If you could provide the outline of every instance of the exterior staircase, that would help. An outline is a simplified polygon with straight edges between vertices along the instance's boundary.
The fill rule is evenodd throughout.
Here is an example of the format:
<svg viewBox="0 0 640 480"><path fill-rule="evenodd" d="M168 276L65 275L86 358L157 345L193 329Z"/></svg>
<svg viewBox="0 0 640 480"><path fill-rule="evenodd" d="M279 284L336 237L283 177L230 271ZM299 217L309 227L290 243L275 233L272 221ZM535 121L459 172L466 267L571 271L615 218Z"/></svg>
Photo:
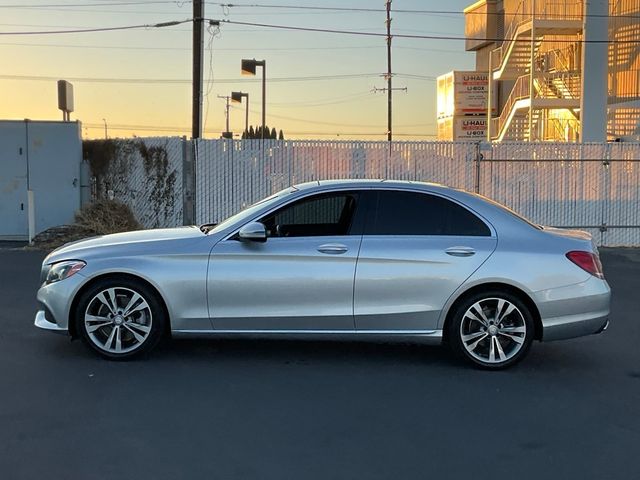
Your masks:
<svg viewBox="0 0 640 480"><path fill-rule="evenodd" d="M561 52L539 52L546 35L574 35L582 31L583 0L566 0L562 3L535 2L535 0L522 0L509 20L503 44L491 52L490 68L493 80L515 80L513 88L503 107L501 114L490 122L491 139L499 141L506 140L534 140L539 129L539 122L546 117L540 111L554 109L568 109L576 119L580 116L577 112L580 107L580 71L570 71L570 60Z"/></svg>

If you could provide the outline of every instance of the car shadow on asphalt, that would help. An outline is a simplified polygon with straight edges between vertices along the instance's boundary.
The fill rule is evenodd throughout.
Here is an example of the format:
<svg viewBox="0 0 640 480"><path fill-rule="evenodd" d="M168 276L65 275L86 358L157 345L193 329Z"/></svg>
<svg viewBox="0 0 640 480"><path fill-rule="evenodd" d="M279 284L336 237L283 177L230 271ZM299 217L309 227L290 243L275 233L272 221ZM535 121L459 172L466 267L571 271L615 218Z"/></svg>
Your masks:
<svg viewBox="0 0 640 480"><path fill-rule="evenodd" d="M175 360L199 362L204 361L231 362L237 361L248 362L269 362L304 365L367 364L376 366L387 365L424 366L456 370L463 368L474 370L480 370L454 354L446 345L429 345L415 341L399 340L387 341L294 339L284 338L231 338L205 339L172 339L161 344L157 350L148 356L148 360L169 361ZM575 342L564 342L545 344L534 342L526 358L512 369L505 371L520 370L544 372L555 372L559 370L582 370L597 367L599 361L589 354L590 349L579 345Z"/></svg>
<svg viewBox="0 0 640 480"><path fill-rule="evenodd" d="M64 363L82 361L145 365L145 368L153 368L154 364L165 366L173 363L188 364L198 367L209 365L240 365L245 366L270 364L274 365L327 366L415 367L453 371L467 370L483 371L454 354L446 345L429 345L416 340L337 340L309 338L300 339L284 338L249 337L239 338L224 337L218 338L176 338L164 341L148 354L125 362L111 362L101 359L79 340L48 342L42 347L49 349L52 357ZM575 341L546 343L534 342L526 358L522 362L502 372L528 372L540 374L554 374L558 372L575 372L596 369L606 363L603 358L593 355L594 347L586 344L598 339L588 338Z"/></svg>

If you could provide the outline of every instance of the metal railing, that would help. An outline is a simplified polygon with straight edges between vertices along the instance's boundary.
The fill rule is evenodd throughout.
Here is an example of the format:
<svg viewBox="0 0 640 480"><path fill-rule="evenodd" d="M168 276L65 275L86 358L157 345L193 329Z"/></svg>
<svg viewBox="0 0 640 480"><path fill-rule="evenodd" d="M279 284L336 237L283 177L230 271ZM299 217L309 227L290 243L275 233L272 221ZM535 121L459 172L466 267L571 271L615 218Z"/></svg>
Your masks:
<svg viewBox="0 0 640 480"><path fill-rule="evenodd" d="M511 92L506 101L500 116L491 119L491 126L492 138L499 138L507 124L512 111L517 101L522 100L531 96L530 85L529 81L530 79L529 75L523 75L517 79Z"/></svg>
<svg viewBox="0 0 640 480"><path fill-rule="evenodd" d="M491 67L493 71L500 69L507 56L506 55L516 42L516 35L518 30L521 26L536 20L582 20L584 7L583 0L567 0L563 2L553 2L541 0L522 0L517 6L513 12L506 12L505 17L505 35L502 45L492 51L491 58Z"/></svg>
<svg viewBox="0 0 640 480"><path fill-rule="evenodd" d="M534 81L535 89L534 98L555 99L571 99L576 100L580 98L581 92L581 75L577 72L558 72L534 77Z"/></svg>
<svg viewBox="0 0 640 480"><path fill-rule="evenodd" d="M640 3L636 0L618 0L615 2L610 2L610 15L627 15L631 14L640 13Z"/></svg>
<svg viewBox="0 0 640 480"><path fill-rule="evenodd" d="M548 72L565 72L574 70L579 63L576 59L576 49L571 47L559 48L547 51L541 54L544 70Z"/></svg>

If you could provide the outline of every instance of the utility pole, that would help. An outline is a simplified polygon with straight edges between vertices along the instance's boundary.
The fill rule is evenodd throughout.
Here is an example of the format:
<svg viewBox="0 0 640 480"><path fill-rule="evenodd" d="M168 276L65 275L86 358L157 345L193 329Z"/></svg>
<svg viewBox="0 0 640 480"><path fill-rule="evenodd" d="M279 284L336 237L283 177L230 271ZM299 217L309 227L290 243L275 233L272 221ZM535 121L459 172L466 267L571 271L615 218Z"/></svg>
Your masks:
<svg viewBox="0 0 640 480"><path fill-rule="evenodd" d="M204 42L204 0L193 0L193 46L192 99L192 138L200 138L202 135L202 115L203 93L203 64Z"/></svg>
<svg viewBox="0 0 640 480"><path fill-rule="evenodd" d="M392 21L391 14L391 8L392 0L387 0L386 5L386 12L387 16L386 21L387 34L386 38L387 44L387 72L384 76L387 81L387 87L383 88L373 88L373 93L382 92L387 92L388 109L387 122L388 120L387 131L387 137L388 141L392 141L393 137L393 117L392 113L393 99L393 91L396 90L407 91L407 87L397 88L393 88L392 83L393 72L392 71L392 44L391 25Z"/></svg>
<svg viewBox="0 0 640 480"><path fill-rule="evenodd" d="M392 65L392 47L391 24L392 21L391 16L391 8L392 0L387 0L386 7L387 18L386 22L387 30L387 63L388 67L387 72L388 106L388 141L392 142Z"/></svg>
<svg viewBox="0 0 640 480"><path fill-rule="evenodd" d="M225 138L232 138L232 134L229 129L230 129L230 102L231 96L224 96L218 95L218 98L225 99L226 101L226 108L225 112L226 118L226 129L224 133L223 131L222 137Z"/></svg>

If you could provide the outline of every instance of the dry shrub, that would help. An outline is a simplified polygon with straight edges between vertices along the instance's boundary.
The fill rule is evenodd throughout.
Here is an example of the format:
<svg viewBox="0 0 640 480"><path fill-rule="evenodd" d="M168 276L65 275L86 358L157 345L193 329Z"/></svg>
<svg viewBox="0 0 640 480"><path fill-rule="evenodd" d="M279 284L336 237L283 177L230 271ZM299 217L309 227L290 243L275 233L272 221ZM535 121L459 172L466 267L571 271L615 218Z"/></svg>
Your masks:
<svg viewBox="0 0 640 480"><path fill-rule="evenodd" d="M127 231L138 230L142 228L128 206L116 200L101 200L84 206L76 215L75 220L78 226L92 232L96 235L102 235Z"/></svg>

